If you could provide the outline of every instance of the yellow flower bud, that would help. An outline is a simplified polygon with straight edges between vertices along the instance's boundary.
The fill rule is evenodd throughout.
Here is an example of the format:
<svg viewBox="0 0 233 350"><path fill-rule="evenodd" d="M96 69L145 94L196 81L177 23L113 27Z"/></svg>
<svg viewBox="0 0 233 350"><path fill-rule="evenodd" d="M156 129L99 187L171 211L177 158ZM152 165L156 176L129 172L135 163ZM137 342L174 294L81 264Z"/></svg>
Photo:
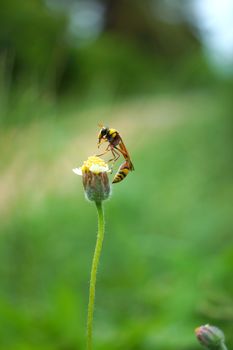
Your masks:
<svg viewBox="0 0 233 350"><path fill-rule="evenodd" d="M111 192L110 185L107 173L111 171L110 170L107 163L105 163L101 158L94 156L90 156L83 164L80 168L73 169L73 172L77 174L82 176L85 193L87 199L91 201L100 202L109 198L110 192Z"/></svg>

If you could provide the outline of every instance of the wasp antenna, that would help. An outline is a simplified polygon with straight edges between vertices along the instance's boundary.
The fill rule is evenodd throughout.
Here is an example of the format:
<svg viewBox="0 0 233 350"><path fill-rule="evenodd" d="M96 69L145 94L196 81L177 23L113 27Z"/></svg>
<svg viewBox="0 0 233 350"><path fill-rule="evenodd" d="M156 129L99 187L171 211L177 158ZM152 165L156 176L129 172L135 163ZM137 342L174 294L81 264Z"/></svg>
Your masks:
<svg viewBox="0 0 233 350"><path fill-rule="evenodd" d="M102 123L98 123L98 126L102 128L104 125Z"/></svg>

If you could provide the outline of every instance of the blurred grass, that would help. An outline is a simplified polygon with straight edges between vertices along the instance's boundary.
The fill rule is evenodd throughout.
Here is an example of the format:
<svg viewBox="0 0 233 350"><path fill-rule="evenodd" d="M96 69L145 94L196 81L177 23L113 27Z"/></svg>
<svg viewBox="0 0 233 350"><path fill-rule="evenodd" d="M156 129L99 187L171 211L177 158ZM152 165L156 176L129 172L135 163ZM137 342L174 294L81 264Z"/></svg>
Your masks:
<svg viewBox="0 0 233 350"><path fill-rule="evenodd" d="M0 133L1 163L0 173L1 177L0 270L1 279L0 298L0 347L6 350L62 350L83 349L85 342L85 328L89 274L96 232L96 214L93 206L83 199L81 180L72 174L71 169L81 164L85 158L96 151L97 122L105 122L121 131L123 137L130 151L136 170L122 183L114 186L112 199L105 204L107 225L105 242L98 278L95 323L95 349L161 349L165 350L186 349L193 350L198 348L193 333L194 327L208 322L215 324L225 331L229 348L233 347L233 301L232 267L233 261L232 224L232 123L230 116L230 107L224 93L199 91L191 93L164 94L116 103L111 102L104 105L87 104L78 109L75 104L67 104L58 109L56 103L48 108L40 103L34 112L38 116L33 122L4 125ZM15 119L22 120L26 111L17 107L14 111Z"/></svg>

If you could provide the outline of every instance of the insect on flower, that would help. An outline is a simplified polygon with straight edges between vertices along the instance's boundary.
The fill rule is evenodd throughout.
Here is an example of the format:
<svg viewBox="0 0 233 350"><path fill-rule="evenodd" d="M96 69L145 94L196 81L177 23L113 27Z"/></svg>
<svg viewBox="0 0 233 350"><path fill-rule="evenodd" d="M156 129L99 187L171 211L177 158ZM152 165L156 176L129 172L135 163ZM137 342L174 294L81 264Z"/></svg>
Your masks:
<svg viewBox="0 0 233 350"><path fill-rule="evenodd" d="M134 170L134 167L132 162L128 151L119 133L116 129L101 126L98 137L98 149L103 142L107 142L109 143L104 153L103 153L97 156L101 156L105 154L110 151L112 152L113 158L109 160L109 162L113 161L113 166L120 156L121 155L125 158L125 162L121 165L118 171L113 180L113 184L121 181L127 176L129 172Z"/></svg>

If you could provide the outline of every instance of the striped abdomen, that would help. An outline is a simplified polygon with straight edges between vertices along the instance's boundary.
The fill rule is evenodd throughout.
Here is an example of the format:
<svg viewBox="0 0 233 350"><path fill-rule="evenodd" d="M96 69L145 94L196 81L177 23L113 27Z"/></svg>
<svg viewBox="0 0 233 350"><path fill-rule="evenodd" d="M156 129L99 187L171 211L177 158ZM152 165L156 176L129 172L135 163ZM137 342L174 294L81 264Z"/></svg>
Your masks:
<svg viewBox="0 0 233 350"><path fill-rule="evenodd" d="M117 183L123 180L128 174L132 169L131 170L131 166L127 161L123 163L118 170L118 171L115 176L112 183Z"/></svg>

